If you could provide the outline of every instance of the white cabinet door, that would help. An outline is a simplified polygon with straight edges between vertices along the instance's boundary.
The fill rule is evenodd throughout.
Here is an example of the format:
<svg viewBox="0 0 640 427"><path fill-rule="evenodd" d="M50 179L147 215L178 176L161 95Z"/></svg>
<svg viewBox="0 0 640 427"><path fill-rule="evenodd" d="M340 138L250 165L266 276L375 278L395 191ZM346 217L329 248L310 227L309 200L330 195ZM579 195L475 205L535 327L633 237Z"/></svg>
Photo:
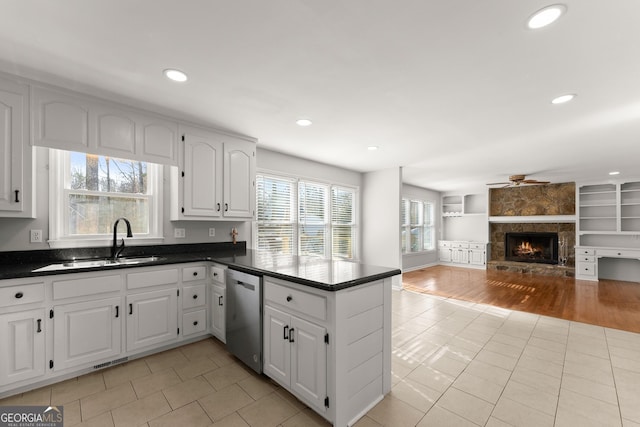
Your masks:
<svg viewBox="0 0 640 427"><path fill-rule="evenodd" d="M144 348L166 342L176 340L178 336L178 326L177 321L178 307L177 288L172 288L127 296L127 319L126 323L127 337L127 351Z"/></svg>
<svg viewBox="0 0 640 427"><path fill-rule="evenodd" d="M29 144L28 131L28 86L0 79L0 216L21 217L28 217L33 215L32 204L33 191L32 162L32 149Z"/></svg>
<svg viewBox="0 0 640 427"><path fill-rule="evenodd" d="M211 326L212 334L225 344L226 342L226 334L225 317L226 313L225 306L226 290L225 286L213 285L212 287L211 310Z"/></svg>
<svg viewBox="0 0 640 427"><path fill-rule="evenodd" d="M184 151L182 175L183 173L182 184L183 197L182 216L187 217L195 217L216 218L222 216L222 184L223 144L209 137L194 133L185 133L183 149Z"/></svg>
<svg viewBox="0 0 640 427"><path fill-rule="evenodd" d="M136 118L136 152L148 161L154 161L158 163L169 164L177 164L177 123L160 119L155 117L137 115Z"/></svg>
<svg viewBox="0 0 640 427"><path fill-rule="evenodd" d="M237 140L225 141L224 150L224 216L238 218L252 218L254 213L255 197L254 185L255 179L255 145L249 142Z"/></svg>
<svg viewBox="0 0 640 427"><path fill-rule="evenodd" d="M484 265L485 263L485 251L481 250L470 250L469 253L469 263L475 265Z"/></svg>
<svg viewBox="0 0 640 427"><path fill-rule="evenodd" d="M291 345L291 388L304 397L317 408L324 409L324 400L327 395L326 372L326 347L325 340L326 329L291 315L290 341Z"/></svg>
<svg viewBox="0 0 640 427"><path fill-rule="evenodd" d="M451 262L452 260L452 250L449 248L441 248L443 247L439 248L439 260L443 262Z"/></svg>
<svg viewBox="0 0 640 427"><path fill-rule="evenodd" d="M136 146L136 124L133 119L126 112L116 108L96 104L91 108L92 118L90 122L90 134L96 145L98 150L101 154L110 155L120 158L129 159L134 157Z"/></svg>
<svg viewBox="0 0 640 427"><path fill-rule="evenodd" d="M54 307L54 370L60 370L104 360L118 356L121 351L121 325L122 313L120 296L106 299L63 305Z"/></svg>
<svg viewBox="0 0 640 427"><path fill-rule="evenodd" d="M0 386L2 386L20 381L38 377L45 374L45 341L43 329L44 325L44 309L36 309L27 311L8 314L0 316L0 361Z"/></svg>
<svg viewBox="0 0 640 427"><path fill-rule="evenodd" d="M32 99L33 131L34 145L49 147L72 151L87 152L89 145L89 105L88 100L65 93L44 88L34 87Z"/></svg>
<svg viewBox="0 0 640 427"><path fill-rule="evenodd" d="M290 361L291 355L289 339L289 334L291 326L291 320L290 316L280 311L269 306L264 306L264 340L263 344L264 354L264 360L263 369L264 373L284 386L289 386L290 380L291 363Z"/></svg>
<svg viewBox="0 0 640 427"><path fill-rule="evenodd" d="M469 262L468 259L468 250L466 249L453 248L452 251L452 259L451 261L455 263L461 263L466 264Z"/></svg>

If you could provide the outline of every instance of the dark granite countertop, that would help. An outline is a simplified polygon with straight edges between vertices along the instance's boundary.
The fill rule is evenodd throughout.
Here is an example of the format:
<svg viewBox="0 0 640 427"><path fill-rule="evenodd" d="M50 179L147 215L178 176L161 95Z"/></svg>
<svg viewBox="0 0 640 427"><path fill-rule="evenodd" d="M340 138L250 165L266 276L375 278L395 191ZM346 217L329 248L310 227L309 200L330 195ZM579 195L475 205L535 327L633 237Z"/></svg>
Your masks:
<svg viewBox="0 0 640 427"><path fill-rule="evenodd" d="M226 265L233 269L256 275L273 277L324 290L335 291L400 274L400 270L341 260L289 255L279 255L246 249L246 241L237 244L225 243L142 246L128 246L121 256L130 257L155 255L159 259L142 264L122 265L113 265L101 267L73 268L50 271L36 271L51 264L65 261L85 259L103 259L109 256L109 248L96 248L8 252L0 252L0 279L21 278L117 269L205 261L211 261Z"/></svg>

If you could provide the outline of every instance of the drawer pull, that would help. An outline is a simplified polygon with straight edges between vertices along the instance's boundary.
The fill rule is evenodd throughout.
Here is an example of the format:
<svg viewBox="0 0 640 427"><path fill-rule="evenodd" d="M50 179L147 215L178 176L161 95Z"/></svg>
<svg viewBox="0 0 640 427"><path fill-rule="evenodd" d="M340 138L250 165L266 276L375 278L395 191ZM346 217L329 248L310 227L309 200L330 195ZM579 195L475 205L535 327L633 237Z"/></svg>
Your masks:
<svg viewBox="0 0 640 427"><path fill-rule="evenodd" d="M15 294L15 298L17 299L21 299L24 295L23 292L18 292Z"/></svg>
<svg viewBox="0 0 640 427"><path fill-rule="evenodd" d="M42 320L43 319L37 319L37 333L43 332L42 331L41 326Z"/></svg>
<svg viewBox="0 0 640 427"><path fill-rule="evenodd" d="M283 338L284 340L288 340L289 339L289 335L288 332L289 326L287 325L285 325L283 329Z"/></svg>
<svg viewBox="0 0 640 427"><path fill-rule="evenodd" d="M198 272L193 272L193 276L197 276L198 274Z"/></svg>
<svg viewBox="0 0 640 427"><path fill-rule="evenodd" d="M115 316L117 319L119 316L119 306L115 306L116 313Z"/></svg>
<svg viewBox="0 0 640 427"><path fill-rule="evenodd" d="M293 296L289 295L286 297L287 302L291 302L293 298L291 297Z"/></svg>
<svg viewBox="0 0 640 427"><path fill-rule="evenodd" d="M295 330L294 328L291 328L288 335L289 335L289 342L291 343L295 342L294 340L294 336L293 334Z"/></svg>
<svg viewBox="0 0 640 427"><path fill-rule="evenodd" d="M222 300L223 298L223 296L219 296L218 300L218 304L219 306L223 306Z"/></svg>
<svg viewBox="0 0 640 427"><path fill-rule="evenodd" d="M195 326L199 325L198 324L198 321L194 321L193 324Z"/></svg>
<svg viewBox="0 0 640 427"><path fill-rule="evenodd" d="M617 255L620 256L623 254L619 252L618 251Z"/></svg>
<svg viewBox="0 0 640 427"><path fill-rule="evenodd" d="M198 298L198 295L196 294L194 294L193 297L194 300Z"/></svg>
<svg viewBox="0 0 640 427"><path fill-rule="evenodd" d="M129 307L129 315L132 315L133 313L133 306L130 302Z"/></svg>
<svg viewBox="0 0 640 427"><path fill-rule="evenodd" d="M217 271L216 273L215 271L213 274L214 277L217 277L218 275Z"/></svg>

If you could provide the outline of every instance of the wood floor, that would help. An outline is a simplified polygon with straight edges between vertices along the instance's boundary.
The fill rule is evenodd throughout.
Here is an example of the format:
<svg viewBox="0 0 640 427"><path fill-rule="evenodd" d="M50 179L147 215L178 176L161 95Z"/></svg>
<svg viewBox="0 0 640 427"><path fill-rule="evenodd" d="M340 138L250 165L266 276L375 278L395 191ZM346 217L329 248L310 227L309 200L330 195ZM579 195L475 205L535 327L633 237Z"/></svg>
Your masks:
<svg viewBox="0 0 640 427"><path fill-rule="evenodd" d="M596 282L577 280L570 278L553 277L444 266L435 266L414 271L403 274L403 287L408 290L479 303L597 325L634 332L640 332L640 282L631 282L607 280Z"/></svg>

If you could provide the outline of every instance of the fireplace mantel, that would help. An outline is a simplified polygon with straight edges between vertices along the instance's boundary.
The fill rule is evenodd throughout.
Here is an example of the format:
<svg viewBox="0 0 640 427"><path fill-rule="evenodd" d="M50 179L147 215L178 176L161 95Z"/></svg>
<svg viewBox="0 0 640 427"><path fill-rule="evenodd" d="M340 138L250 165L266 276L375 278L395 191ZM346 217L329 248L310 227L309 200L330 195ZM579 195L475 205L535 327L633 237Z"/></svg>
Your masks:
<svg viewBox="0 0 640 427"><path fill-rule="evenodd" d="M536 215L534 216L489 216L489 223L576 223L576 215Z"/></svg>

